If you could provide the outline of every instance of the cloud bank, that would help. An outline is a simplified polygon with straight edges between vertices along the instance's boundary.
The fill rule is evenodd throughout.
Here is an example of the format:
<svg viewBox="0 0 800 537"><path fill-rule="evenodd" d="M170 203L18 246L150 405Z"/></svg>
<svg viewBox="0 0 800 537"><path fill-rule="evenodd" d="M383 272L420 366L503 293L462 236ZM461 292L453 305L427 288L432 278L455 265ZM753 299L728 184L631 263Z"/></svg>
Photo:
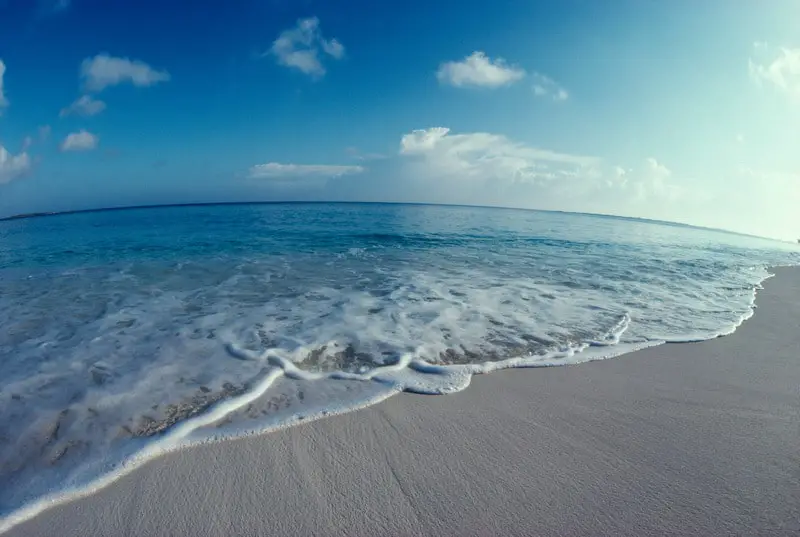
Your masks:
<svg viewBox="0 0 800 537"><path fill-rule="evenodd" d="M628 169L609 163L598 157L566 153L535 147L515 141L501 135L481 132L454 134L448 128L436 127L411 132L401 137L399 154L402 180L427 201L583 211L607 212L626 207L629 213L655 200L670 203L680 198L681 188L672 183L671 170L652 157Z"/></svg>
<svg viewBox="0 0 800 537"><path fill-rule="evenodd" d="M502 181L522 183L547 183L563 175L593 168L599 162L598 158L556 152L532 147L512 141L501 135L485 133L451 134L448 128L436 127L412 132L401 137L400 154L414 159L427 173L443 177L456 177L462 180Z"/></svg>

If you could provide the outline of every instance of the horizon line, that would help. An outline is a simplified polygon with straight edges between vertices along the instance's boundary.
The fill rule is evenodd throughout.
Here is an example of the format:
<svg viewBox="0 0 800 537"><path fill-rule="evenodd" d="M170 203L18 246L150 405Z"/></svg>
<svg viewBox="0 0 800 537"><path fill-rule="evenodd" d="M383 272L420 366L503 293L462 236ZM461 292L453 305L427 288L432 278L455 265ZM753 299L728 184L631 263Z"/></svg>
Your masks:
<svg viewBox="0 0 800 537"><path fill-rule="evenodd" d="M16 214L0 218L0 222L77 214L149 209L192 207L261 205L302 205L345 204L378 205L433 206L509 210L558 214L564 214L615 219L709 231L793 244L793 241L763 236L720 228L696 225L682 222L604 213L600 213L504 206L422 202L362 201L288 200L281 201L223 201L130 205L67 210L61 211L45 211Z"/></svg>

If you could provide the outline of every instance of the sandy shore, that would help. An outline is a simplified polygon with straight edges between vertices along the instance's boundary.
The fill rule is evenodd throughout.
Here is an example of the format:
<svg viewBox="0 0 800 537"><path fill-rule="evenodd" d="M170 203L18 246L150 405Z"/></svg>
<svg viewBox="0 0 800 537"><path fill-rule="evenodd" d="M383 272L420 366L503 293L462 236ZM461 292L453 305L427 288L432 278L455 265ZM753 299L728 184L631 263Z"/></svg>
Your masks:
<svg viewBox="0 0 800 537"><path fill-rule="evenodd" d="M759 294L757 314L733 335L708 342L657 347L607 361L560 368L505 371L475 378L469 390L449 396L400 395L370 408L262 436L195 448L154 460L95 495L50 509L7 533L14 536L283 535L800 535L800 269L780 269Z"/></svg>

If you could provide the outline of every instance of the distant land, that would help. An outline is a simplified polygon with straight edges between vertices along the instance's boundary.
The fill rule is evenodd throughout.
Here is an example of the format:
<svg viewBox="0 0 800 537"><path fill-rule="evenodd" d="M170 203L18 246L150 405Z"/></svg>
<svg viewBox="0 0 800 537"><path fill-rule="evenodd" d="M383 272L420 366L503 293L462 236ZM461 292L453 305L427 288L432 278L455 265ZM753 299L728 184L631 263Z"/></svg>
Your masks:
<svg viewBox="0 0 800 537"><path fill-rule="evenodd" d="M599 213L579 212L512 207L453 204L401 202L324 201L242 201L240 202L212 202L157 204L95 208L61 211L24 213L0 218L0 222L33 218L88 213L150 209L163 209L170 208L193 207L234 206L263 205L322 205L326 204L353 205L379 205L456 207L490 209L515 210L555 214L566 214L623 220L627 221L725 233L733 235L787 243L795 242L723 229L662 220Z"/></svg>

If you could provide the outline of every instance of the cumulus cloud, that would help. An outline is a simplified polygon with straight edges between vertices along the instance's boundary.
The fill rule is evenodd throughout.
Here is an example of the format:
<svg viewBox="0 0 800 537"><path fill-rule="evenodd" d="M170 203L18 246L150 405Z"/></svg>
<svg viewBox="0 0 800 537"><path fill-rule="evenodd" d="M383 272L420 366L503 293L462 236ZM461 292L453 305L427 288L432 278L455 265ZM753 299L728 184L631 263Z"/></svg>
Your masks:
<svg viewBox="0 0 800 537"><path fill-rule="evenodd" d="M522 79L526 74L523 69L509 65L504 59L500 58L492 60L484 52L476 51L462 60L446 62L441 64L436 74L440 83L447 84L458 87L471 86L494 88L509 85Z"/></svg>
<svg viewBox="0 0 800 537"><path fill-rule="evenodd" d="M360 173L366 170L360 166L334 165L313 165L291 164L283 164L275 162L269 163L256 165L251 167L248 174L249 178L270 179L292 179L312 177L330 178L350 174Z"/></svg>
<svg viewBox="0 0 800 537"><path fill-rule="evenodd" d="M67 107L61 110L59 116L64 117L71 115L88 116L92 116L101 113L106 107L105 102L95 99L90 95L83 95Z"/></svg>
<svg viewBox="0 0 800 537"><path fill-rule="evenodd" d="M317 78L324 76L326 70L322 62L321 53L338 60L343 58L345 54L345 47L336 39L326 40L322 35L319 26L319 19L315 17L298 20L295 27L283 31L273 43L272 47L267 53L275 56L279 64L298 70L310 76Z"/></svg>
<svg viewBox="0 0 800 537"><path fill-rule="evenodd" d="M583 170L587 171L597 166L601 160L594 157L569 154L536 148L512 141L501 135L485 133L451 134L448 128L437 127L421 130L416 130L401 137L400 154L423 163L429 170L442 175L483 180L500 179L504 181L533 183L550 181Z"/></svg>
<svg viewBox="0 0 800 537"><path fill-rule="evenodd" d="M0 144L0 184L5 184L28 173L31 167L31 160L28 154L24 151L17 155L12 155Z"/></svg>
<svg viewBox="0 0 800 537"><path fill-rule="evenodd" d="M60 146L60 151L83 151L92 150L97 147L99 140L97 136L85 130L80 130L79 132L71 133L64 139Z"/></svg>
<svg viewBox="0 0 800 537"><path fill-rule="evenodd" d="M478 132L459 134L452 133L448 128L438 127L410 132L401 138L399 153L401 171L393 181L402 200L508 206L547 209L625 214L636 216L655 213L646 209L653 206L665 208L681 197L682 191L674 182L671 171L662 163L651 158L629 167L613 165L598 157L561 152L531 146L497 134Z"/></svg>
<svg viewBox="0 0 800 537"><path fill-rule="evenodd" d="M87 90L98 92L108 87L126 83L130 83L136 86L143 87L150 86L170 80L170 74L166 71L154 69L142 61L125 58L113 57L105 53L101 53L92 58L86 58L81 64L81 76Z"/></svg>
<svg viewBox="0 0 800 537"><path fill-rule="evenodd" d="M2 115L3 109L9 105L8 101L4 94L4 77L6 69L5 63L0 58L0 115Z"/></svg>
<svg viewBox="0 0 800 537"><path fill-rule="evenodd" d="M21 152L26 152L33 144L33 138L30 136L26 136L23 140Z"/></svg>
<svg viewBox="0 0 800 537"><path fill-rule="evenodd" d="M765 43L755 43L754 52L757 58L749 58L749 72L751 79L761 86L769 86L793 98L800 99L800 48L781 48L776 51Z"/></svg>
<svg viewBox="0 0 800 537"><path fill-rule="evenodd" d="M534 82L533 87L534 94L541 97L548 97L555 101L564 101L568 99L569 95L567 91L552 79L540 73L533 73Z"/></svg>

